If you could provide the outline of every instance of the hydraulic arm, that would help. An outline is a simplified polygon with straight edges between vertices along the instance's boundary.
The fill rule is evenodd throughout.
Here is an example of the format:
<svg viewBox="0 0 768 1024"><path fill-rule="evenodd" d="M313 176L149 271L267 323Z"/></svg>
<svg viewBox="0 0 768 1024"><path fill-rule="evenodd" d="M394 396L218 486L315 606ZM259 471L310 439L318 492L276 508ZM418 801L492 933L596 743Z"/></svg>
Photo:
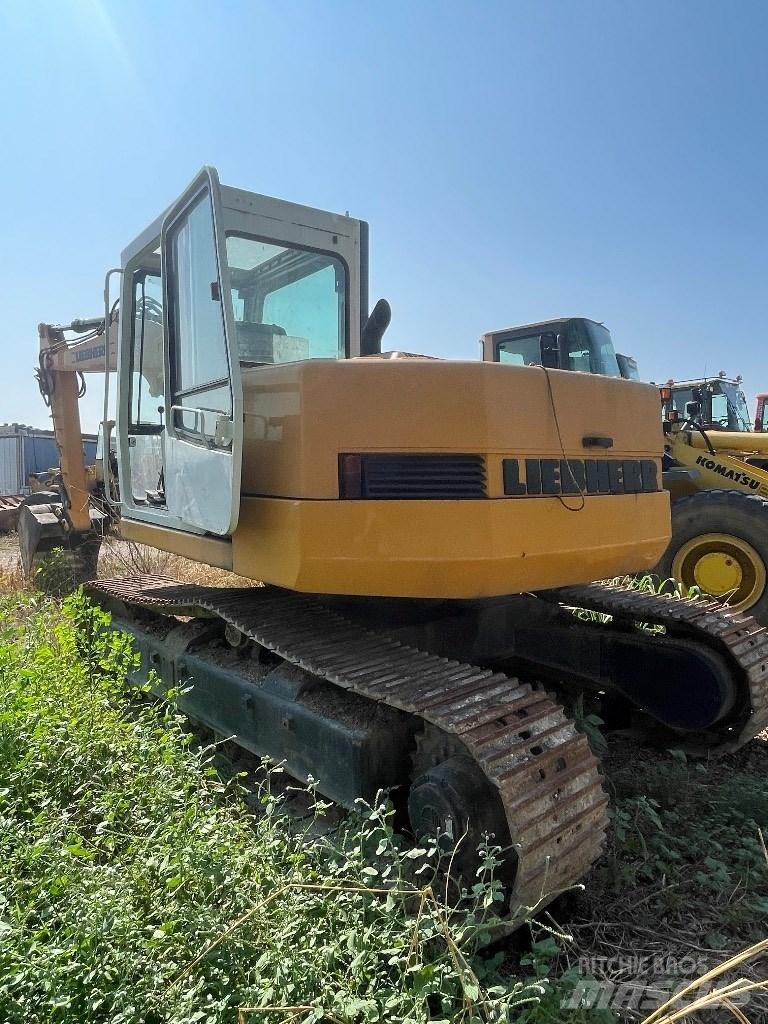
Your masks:
<svg viewBox="0 0 768 1024"><path fill-rule="evenodd" d="M684 493L709 488L727 489L768 498L768 471L750 461L750 457L768 457L768 436L760 433L707 431L689 423L682 426L670 423L666 446L669 456L680 469L673 468L665 473L665 483L668 478L673 493L680 490Z"/></svg>
<svg viewBox="0 0 768 1024"><path fill-rule="evenodd" d="M75 321L67 327L39 324L39 362L36 373L41 394L50 411L59 457L57 492L34 495L21 506L18 525L22 563L27 575L31 575L50 551L59 549L68 566L68 575L74 583L94 577L106 514L93 505L92 496L95 474L86 466L78 402L85 390L83 373L115 370L116 322L111 323L109 331L104 329L104 320ZM88 332L80 340L67 342L65 335L66 331ZM108 425L103 438L103 458L109 458Z"/></svg>

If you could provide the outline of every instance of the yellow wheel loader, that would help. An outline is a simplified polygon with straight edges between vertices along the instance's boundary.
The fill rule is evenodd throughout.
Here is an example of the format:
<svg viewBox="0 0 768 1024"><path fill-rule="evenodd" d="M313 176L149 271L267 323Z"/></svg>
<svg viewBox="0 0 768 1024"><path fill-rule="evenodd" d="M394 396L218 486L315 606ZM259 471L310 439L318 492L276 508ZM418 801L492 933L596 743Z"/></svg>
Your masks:
<svg viewBox="0 0 768 1024"><path fill-rule="evenodd" d="M731 432L722 428L726 419L742 426L747 403L740 412L723 402L717 429L707 428L714 418L711 409L716 400L697 384L692 390L693 400L685 402L682 419L678 408L670 408L669 386L661 389L665 413L665 484L672 496L672 539L657 568L661 575L674 577L688 587L697 587L704 593L720 599L736 611L747 611L762 623L768 623L768 435L742 429Z"/></svg>
<svg viewBox="0 0 768 1024"><path fill-rule="evenodd" d="M77 369L116 369L117 489L105 462L106 494L119 505L121 536L233 572L262 585L220 589L151 576L92 580L86 591L113 613L112 626L133 636L141 660L133 678L179 689L183 710L252 751L284 761L294 777L319 779L319 792L345 806L389 789L414 833L456 848L452 870L467 883L475 876L478 842L490 832L504 852L509 921L515 923L583 877L602 850L607 823L606 797L596 759L567 709L584 690L607 705L612 724L650 723L678 746L707 751L734 750L768 725L768 632L749 618L706 602L680 601L590 581L652 569L670 541L669 497L662 487L657 389L635 382L532 366L400 357L380 350L390 311L383 300L368 312L368 231L364 222L221 185L210 167L121 254L119 312L113 315L107 284L101 337L69 346L63 329L40 328L45 381L62 454L60 502L24 509L21 525L27 567L56 542L73 554L84 575L92 575L101 524L88 503L77 414ZM598 613L578 618L574 606ZM652 634L637 623L664 626Z"/></svg>

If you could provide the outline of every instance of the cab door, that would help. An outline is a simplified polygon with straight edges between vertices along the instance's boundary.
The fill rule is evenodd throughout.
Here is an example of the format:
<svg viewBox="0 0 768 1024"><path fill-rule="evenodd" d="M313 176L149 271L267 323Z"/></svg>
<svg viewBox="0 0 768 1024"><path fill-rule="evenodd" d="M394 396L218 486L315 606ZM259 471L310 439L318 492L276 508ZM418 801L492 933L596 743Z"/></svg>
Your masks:
<svg viewBox="0 0 768 1024"><path fill-rule="evenodd" d="M164 320L166 373L165 404L166 443L164 475L166 506L177 528L225 536L234 532L239 515L243 428L242 391L224 241L219 183L214 168L205 168L163 218L161 240L165 316Z"/></svg>

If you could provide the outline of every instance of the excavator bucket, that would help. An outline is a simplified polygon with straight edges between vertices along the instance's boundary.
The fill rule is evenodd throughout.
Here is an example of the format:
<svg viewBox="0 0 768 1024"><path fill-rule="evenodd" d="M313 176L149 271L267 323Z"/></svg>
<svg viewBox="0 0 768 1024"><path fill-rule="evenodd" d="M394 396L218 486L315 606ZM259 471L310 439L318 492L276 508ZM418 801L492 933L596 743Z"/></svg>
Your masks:
<svg viewBox="0 0 768 1024"><path fill-rule="evenodd" d="M99 553L106 517L98 509L90 508L91 530L73 534L67 530L61 502L52 495L34 495L33 498L48 497L48 502L23 503L20 510L18 528L20 553L25 576L40 585L42 589L61 593L75 588L82 583L95 578Z"/></svg>

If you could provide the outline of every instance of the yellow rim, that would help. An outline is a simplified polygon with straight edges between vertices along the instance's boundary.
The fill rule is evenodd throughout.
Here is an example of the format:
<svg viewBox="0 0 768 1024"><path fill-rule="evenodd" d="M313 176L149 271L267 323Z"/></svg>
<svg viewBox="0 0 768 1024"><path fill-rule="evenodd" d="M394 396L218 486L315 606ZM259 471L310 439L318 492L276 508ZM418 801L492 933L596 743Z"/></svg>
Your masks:
<svg viewBox="0 0 768 1024"><path fill-rule="evenodd" d="M760 555L749 543L733 535L712 533L698 536L681 546L675 555L672 565L672 575L688 588L696 586L705 593L722 601L735 610L748 610L762 597L766 584L766 567Z"/></svg>

